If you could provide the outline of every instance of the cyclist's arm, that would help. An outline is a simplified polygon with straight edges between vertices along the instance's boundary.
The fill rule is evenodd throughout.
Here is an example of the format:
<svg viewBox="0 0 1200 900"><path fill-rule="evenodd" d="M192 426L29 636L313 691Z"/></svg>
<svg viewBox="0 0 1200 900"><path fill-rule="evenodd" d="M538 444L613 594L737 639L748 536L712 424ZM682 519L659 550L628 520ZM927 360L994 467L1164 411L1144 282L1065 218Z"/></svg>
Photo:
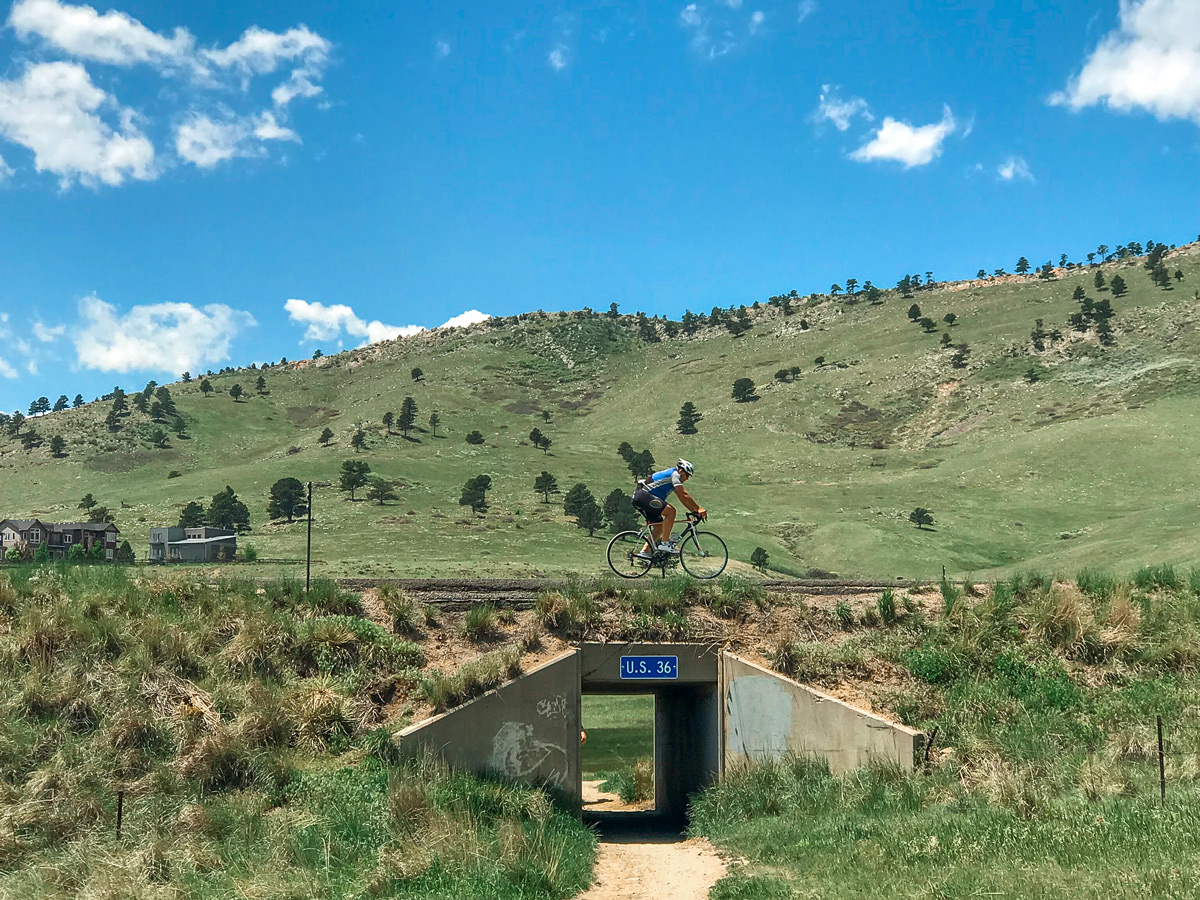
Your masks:
<svg viewBox="0 0 1200 900"><path fill-rule="evenodd" d="M699 513L701 508L685 489L681 486L675 486L675 493L683 505L689 510L694 513Z"/></svg>

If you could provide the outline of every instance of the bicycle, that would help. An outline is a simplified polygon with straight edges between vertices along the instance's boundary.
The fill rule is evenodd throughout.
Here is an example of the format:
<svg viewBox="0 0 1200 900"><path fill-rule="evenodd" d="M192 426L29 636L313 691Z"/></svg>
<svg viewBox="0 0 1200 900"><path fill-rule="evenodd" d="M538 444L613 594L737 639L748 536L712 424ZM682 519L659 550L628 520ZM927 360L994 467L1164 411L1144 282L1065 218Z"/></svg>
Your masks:
<svg viewBox="0 0 1200 900"><path fill-rule="evenodd" d="M630 530L618 533L610 541L607 551L608 564L617 576L630 579L642 577L653 568L659 568L665 577L667 569L680 564L686 573L698 579L707 580L718 577L726 568L728 561L728 552L724 541L715 533L697 530L696 526L702 519L688 512L684 531L678 543L678 554L673 554L660 550L649 524L639 531ZM648 559L638 555L647 544L652 554Z"/></svg>

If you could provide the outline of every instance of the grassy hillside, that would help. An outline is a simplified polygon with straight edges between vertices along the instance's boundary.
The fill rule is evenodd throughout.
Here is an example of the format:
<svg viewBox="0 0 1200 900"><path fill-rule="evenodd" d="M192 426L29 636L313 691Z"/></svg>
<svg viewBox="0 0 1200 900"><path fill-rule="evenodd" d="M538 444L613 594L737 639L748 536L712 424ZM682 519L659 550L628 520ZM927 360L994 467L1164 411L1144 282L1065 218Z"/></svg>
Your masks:
<svg viewBox="0 0 1200 900"><path fill-rule="evenodd" d="M1199 390L1200 246L1170 253L1167 268L1185 275L1167 291L1154 286L1140 260L1059 273L1052 281L1012 277L919 290L911 300L887 291L880 306L838 296L799 301L790 317L777 308L749 309L753 328L737 338L720 326L685 335L645 344L633 319L538 313L495 325L437 332L265 370L268 394L254 395L255 370L212 377L217 393L205 399L195 382L169 386L191 434L163 450L151 447L149 418L134 411L116 435L103 428L108 401L41 417L31 424L44 439L60 433L69 441L65 459L0 436L0 515L76 518L78 500L88 491L111 509L124 533L144 553L149 526L175 522L183 505L231 485L251 509L253 531L246 540L264 558L302 557L304 526L267 522L267 491L280 476L335 482L342 461L356 457L401 484L399 500L383 506L350 501L333 487L318 490L314 547L321 575L524 574L601 570L604 546L534 494L532 479L547 468L563 490L582 480L599 499L632 481L615 448L625 440L666 464L683 454L699 467L693 488L744 573L753 548L763 546L777 571L926 577L948 571L992 576L1030 565L1073 573L1087 564L1131 571L1146 562L1200 563L1194 532L1193 462L1200 448L1195 408ZM1094 328L1081 335L1067 325L1080 284L1092 299L1112 301L1115 346L1101 347ZM457 503L463 482L482 472L493 477L489 514L475 518ZM386 436L380 419L407 396L415 398L423 431ZM674 424L685 399L705 415L696 435L678 435ZM1066 336L1038 353L1029 340L1036 318ZM1094 272L1124 277L1130 291L1120 299L1093 287ZM760 400L738 404L730 396L732 382L743 375L758 383ZM970 346L965 368L955 368L940 334ZM914 301L939 327L929 335L906 316ZM933 511L935 526L919 531L907 519L918 505ZM546 456L526 440L535 425L554 441ZM358 422L369 441L360 454L349 447ZM796 379L777 383L777 369L800 366ZM235 403L226 391L236 382L252 396ZM435 438L426 423L435 409L443 421ZM329 448L316 441L326 425L336 433ZM463 440L475 428L487 438L480 447Z"/></svg>

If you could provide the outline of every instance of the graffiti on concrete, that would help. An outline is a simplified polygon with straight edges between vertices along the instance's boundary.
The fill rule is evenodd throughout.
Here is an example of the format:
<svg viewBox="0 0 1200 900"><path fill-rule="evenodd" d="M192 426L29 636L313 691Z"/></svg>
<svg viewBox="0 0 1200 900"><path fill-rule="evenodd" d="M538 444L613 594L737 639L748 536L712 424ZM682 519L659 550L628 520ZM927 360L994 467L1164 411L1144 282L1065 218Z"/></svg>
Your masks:
<svg viewBox="0 0 1200 900"><path fill-rule="evenodd" d="M503 776L515 780L535 779L552 786L562 788L566 783L568 763L567 753L564 746L541 740L535 737L534 726L523 722L508 721L501 726L494 738L490 769Z"/></svg>
<svg viewBox="0 0 1200 900"><path fill-rule="evenodd" d="M537 703L536 707L538 714L545 718L565 717L567 710L567 699L565 695L558 695L557 697L541 700Z"/></svg>

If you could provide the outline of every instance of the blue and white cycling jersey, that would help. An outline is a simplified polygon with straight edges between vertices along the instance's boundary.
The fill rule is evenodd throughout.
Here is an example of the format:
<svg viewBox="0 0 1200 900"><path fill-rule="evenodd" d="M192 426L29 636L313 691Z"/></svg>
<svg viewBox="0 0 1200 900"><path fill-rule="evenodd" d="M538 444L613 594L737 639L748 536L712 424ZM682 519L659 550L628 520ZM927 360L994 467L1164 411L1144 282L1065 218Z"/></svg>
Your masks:
<svg viewBox="0 0 1200 900"><path fill-rule="evenodd" d="M650 494L661 500L665 500L678 486L683 484L677 467L654 473L646 487Z"/></svg>

